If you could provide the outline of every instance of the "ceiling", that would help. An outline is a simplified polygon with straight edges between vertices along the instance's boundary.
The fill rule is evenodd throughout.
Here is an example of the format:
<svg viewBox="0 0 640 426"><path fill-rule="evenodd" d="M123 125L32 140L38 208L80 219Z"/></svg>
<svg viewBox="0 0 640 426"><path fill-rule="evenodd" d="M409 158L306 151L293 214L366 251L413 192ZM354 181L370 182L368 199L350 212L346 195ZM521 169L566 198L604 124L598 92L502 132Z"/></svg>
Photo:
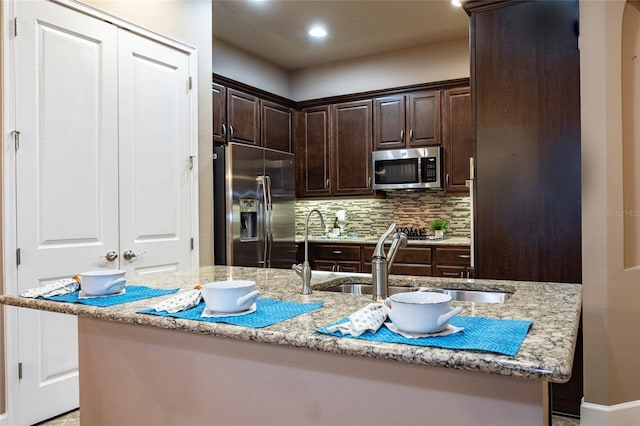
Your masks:
<svg viewBox="0 0 640 426"><path fill-rule="evenodd" d="M243 50L288 70L293 70L320 64L468 37L468 16L462 8L452 6L449 0L262 0L213 0L213 36ZM313 40L307 35L308 27L314 23L323 23L330 34L323 40Z"/></svg>

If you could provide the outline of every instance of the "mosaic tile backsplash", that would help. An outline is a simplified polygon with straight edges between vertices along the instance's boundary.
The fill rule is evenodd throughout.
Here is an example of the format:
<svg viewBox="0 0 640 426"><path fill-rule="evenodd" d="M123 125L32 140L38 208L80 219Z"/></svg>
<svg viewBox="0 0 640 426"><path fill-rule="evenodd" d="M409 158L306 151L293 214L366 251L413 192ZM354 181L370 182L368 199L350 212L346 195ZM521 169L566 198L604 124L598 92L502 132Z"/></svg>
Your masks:
<svg viewBox="0 0 640 426"><path fill-rule="evenodd" d="M385 199L344 198L320 199L300 199L296 201L296 235L304 235L304 221L307 213L312 209L318 208L328 223L333 224L336 210L346 210L346 225L345 234L350 235L356 235L360 237L379 236L394 222L400 227L427 228L428 235L432 234L428 226L433 219L442 218L449 223L448 235L454 237L470 237L470 196L449 195L442 192L424 192L388 191ZM312 235L319 235L319 220L315 216L310 219L310 227Z"/></svg>

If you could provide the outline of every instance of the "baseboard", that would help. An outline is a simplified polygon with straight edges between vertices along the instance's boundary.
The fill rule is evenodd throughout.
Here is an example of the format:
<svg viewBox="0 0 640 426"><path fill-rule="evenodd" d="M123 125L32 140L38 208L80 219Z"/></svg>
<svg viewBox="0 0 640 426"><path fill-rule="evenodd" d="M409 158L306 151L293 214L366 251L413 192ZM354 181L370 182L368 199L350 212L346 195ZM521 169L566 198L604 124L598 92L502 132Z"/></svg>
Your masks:
<svg viewBox="0 0 640 426"><path fill-rule="evenodd" d="M638 425L640 417L640 400L634 401L608 406L589 403L582 401L580 421L581 426L633 426Z"/></svg>

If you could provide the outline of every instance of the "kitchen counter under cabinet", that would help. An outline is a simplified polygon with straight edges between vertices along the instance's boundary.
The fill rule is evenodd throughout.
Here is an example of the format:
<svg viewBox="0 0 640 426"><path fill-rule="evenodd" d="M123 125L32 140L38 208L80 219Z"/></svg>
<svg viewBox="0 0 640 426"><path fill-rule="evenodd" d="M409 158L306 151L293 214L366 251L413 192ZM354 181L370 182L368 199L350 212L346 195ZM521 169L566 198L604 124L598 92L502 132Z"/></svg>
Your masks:
<svg viewBox="0 0 640 426"><path fill-rule="evenodd" d="M324 302L324 307L264 328L257 328L136 313L171 295L104 308L8 295L0 296L0 303L78 316L81 420L82 424L277 424L336 425L419 424L538 425L548 423L548 383L565 382L570 378L582 298L581 285L574 284L456 279L391 275L394 284L507 291L512 296L504 303L451 302L463 308L460 316L529 320L533 323L515 357L480 351L442 349L405 344L377 342L320 334L316 330L341 319L372 302L371 296L319 291L344 274L316 273L312 280L313 294L302 296L300 279L293 270L216 266L185 272L131 277L127 284L190 290L197 284L226 279L255 280L263 298L299 302Z"/></svg>

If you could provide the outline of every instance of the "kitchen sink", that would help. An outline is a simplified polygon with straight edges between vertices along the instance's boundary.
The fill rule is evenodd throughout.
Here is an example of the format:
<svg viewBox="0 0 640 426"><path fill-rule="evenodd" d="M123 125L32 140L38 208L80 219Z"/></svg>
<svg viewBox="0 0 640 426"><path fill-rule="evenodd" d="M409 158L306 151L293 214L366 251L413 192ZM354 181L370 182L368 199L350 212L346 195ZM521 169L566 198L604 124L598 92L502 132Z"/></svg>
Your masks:
<svg viewBox="0 0 640 426"><path fill-rule="evenodd" d="M461 289L450 289L434 288L411 286L403 286L389 285L389 295L405 292L422 291L435 291L444 293L449 295L456 301L482 303L504 303L510 298L511 294L507 292ZM372 294L372 284L365 282L350 282L348 283L341 283L323 288L318 288L315 290L355 294Z"/></svg>
<svg viewBox="0 0 640 426"><path fill-rule="evenodd" d="M366 294L371 295L373 286L369 283L350 283L346 284L340 284L325 289L321 289L321 291L326 291L347 293L356 294ZM419 291L421 287L395 286L391 285L389 287L389 295L404 292Z"/></svg>

